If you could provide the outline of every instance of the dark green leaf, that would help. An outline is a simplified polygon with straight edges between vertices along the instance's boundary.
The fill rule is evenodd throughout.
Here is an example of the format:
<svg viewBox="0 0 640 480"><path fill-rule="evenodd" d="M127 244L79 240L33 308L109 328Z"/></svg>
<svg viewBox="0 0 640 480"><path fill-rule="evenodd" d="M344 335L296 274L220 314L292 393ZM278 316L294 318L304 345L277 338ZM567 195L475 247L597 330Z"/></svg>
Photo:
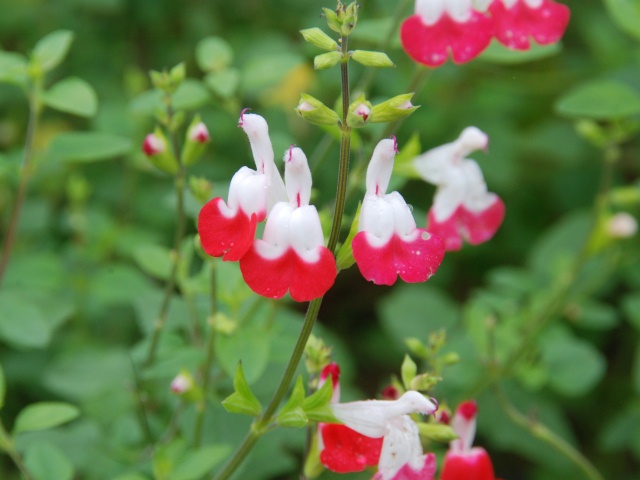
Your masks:
<svg viewBox="0 0 640 480"><path fill-rule="evenodd" d="M493 63L510 65L517 64L526 63L543 59L558 54L561 50L561 45L558 43L542 46L534 43L533 42L528 50L515 50L507 48L497 41L495 39L489 46L478 58Z"/></svg>
<svg viewBox="0 0 640 480"><path fill-rule="evenodd" d="M623 118L640 114L640 92L625 84L612 80L600 80L579 85L559 99L555 106L558 113L572 118L585 118L599 120L609 120Z"/></svg>
<svg viewBox="0 0 640 480"><path fill-rule="evenodd" d="M248 327L237 330L232 335L218 335L216 339L216 355L221 365L230 376L235 371L239 360L242 361L244 372L248 383L253 384L265 370L269 357L271 336L261 328L255 327Z"/></svg>
<svg viewBox="0 0 640 480"><path fill-rule="evenodd" d="M232 413L246 414L252 416L259 416L262 410L262 406L250 389L245 378L242 367L242 363L239 363L234 378L234 393L225 399L222 404L226 410Z"/></svg>
<svg viewBox="0 0 640 480"><path fill-rule="evenodd" d="M227 456L231 451L231 447L227 445L212 445L193 451L189 451L176 465L169 476L169 480L197 480L202 478Z"/></svg>
<svg viewBox="0 0 640 480"><path fill-rule="evenodd" d="M96 94L92 87L82 79L74 77L69 77L58 82L43 94L43 100L46 105L54 109L64 112L86 117L92 117L96 114L98 106L98 99Z"/></svg>
<svg viewBox="0 0 640 480"><path fill-rule="evenodd" d="M622 307L624 311L626 317L629 323L635 327L640 332L640 293L633 293L624 297L622 301Z"/></svg>
<svg viewBox="0 0 640 480"><path fill-rule="evenodd" d="M14 434L24 432L49 429L71 421L78 417L80 413L77 407L68 403L56 402L43 402L32 404L26 407L18 414L14 427Z"/></svg>
<svg viewBox="0 0 640 480"><path fill-rule="evenodd" d="M605 4L609 12L610 17L614 20L620 29L633 36L638 40L640 40L640 0L605 0Z"/></svg>
<svg viewBox="0 0 640 480"><path fill-rule="evenodd" d="M69 162L91 162L110 159L128 154L132 148L132 144L131 140L125 137L109 133L97 132L68 132L56 136L52 142L49 151L49 155L62 161Z"/></svg>
<svg viewBox="0 0 640 480"><path fill-rule="evenodd" d="M33 476L35 480L71 480L73 476L73 465L63 452L55 445L49 442L42 441L30 445L25 454L25 464L29 471Z"/></svg>
<svg viewBox="0 0 640 480"><path fill-rule="evenodd" d="M38 348L45 347L49 343L52 333L52 325L48 323L44 313L34 304L25 302L21 296L13 295L10 290L6 289L0 293L0 338L9 343L19 347Z"/></svg>
<svg viewBox="0 0 640 480"><path fill-rule="evenodd" d="M1 364L0 365L0 411L4 405L4 402L6 394L6 381L4 373L4 371Z"/></svg>

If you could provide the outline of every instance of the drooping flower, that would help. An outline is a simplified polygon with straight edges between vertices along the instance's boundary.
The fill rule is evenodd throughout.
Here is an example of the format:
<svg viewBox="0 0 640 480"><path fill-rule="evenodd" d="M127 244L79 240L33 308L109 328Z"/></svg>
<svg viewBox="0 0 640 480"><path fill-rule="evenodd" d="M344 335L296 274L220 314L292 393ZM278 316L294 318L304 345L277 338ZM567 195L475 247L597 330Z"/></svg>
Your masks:
<svg viewBox="0 0 640 480"><path fill-rule="evenodd" d="M393 161L397 150L395 138L380 141L374 151L367 171L366 182L366 193L361 209L357 233L352 242L353 257L363 276L378 285L392 285L396 280L398 275L408 283L424 282L435 273L443 259L444 253L444 244L439 237L417 227L409 207L402 196L397 192L386 194L393 167Z"/></svg>
<svg viewBox="0 0 640 480"><path fill-rule="evenodd" d="M467 401L459 405L452 421L452 427L459 438L450 442L450 447L445 456L442 472L440 480L496 480L491 460L487 452L481 447L472 447L475 434L476 424L477 407L475 401Z"/></svg>
<svg viewBox="0 0 640 480"><path fill-rule="evenodd" d="M319 217L316 208L309 204L312 182L311 176L306 157L301 149L292 146L285 155L285 181L289 202L281 201L275 205L268 216L262 239L253 240L245 255L240 260L240 267L244 280L251 289L261 295L271 298L281 298L289 291L295 301L308 301L322 296L333 285L337 273L334 255L324 246L324 237Z"/></svg>
<svg viewBox="0 0 640 480"><path fill-rule="evenodd" d="M401 27L400 36L403 47L412 59L427 66L436 67L446 62L449 56L457 63L464 63L476 58L489 44L493 35L493 23L488 14L474 9L472 0L416 0L415 7L415 14L404 21Z"/></svg>
<svg viewBox="0 0 640 480"><path fill-rule="evenodd" d="M431 453L423 454L418 427L408 414L415 413L430 414L436 411L438 405L415 391L408 391L396 400L371 400L331 405L333 415L345 425L359 434L373 438L383 438L382 447L378 464L378 471L372 480L432 480L436 469L435 456Z"/></svg>
<svg viewBox="0 0 640 480"><path fill-rule="evenodd" d="M434 202L428 214L427 230L443 238L447 250L460 250L463 239L473 245L479 244L491 239L503 221L505 210L504 203L497 195L488 191L481 171L476 161L464 158L473 151L486 148L488 144L488 136L475 127L467 127L455 141L430 150L414 159L413 164L415 169L424 180L437 186Z"/></svg>
<svg viewBox="0 0 640 480"><path fill-rule="evenodd" d="M557 3L552 0L494 0L489 8L494 24L495 36L501 43L510 48L520 50L526 50L530 48L530 38L534 39L538 44L544 45L557 42L563 35L570 18L570 9L565 5Z"/></svg>
<svg viewBox="0 0 640 480"><path fill-rule="evenodd" d="M227 203L220 196L206 203L200 212L198 220L198 229L203 249L209 255L229 261L238 261L251 246L254 238L257 223L263 220L276 202L286 198L284 185L276 167L267 124L263 117L255 114L248 114L243 111L238 124L248 136L256 166L256 171L244 166L233 176L230 185Z"/></svg>
<svg viewBox="0 0 640 480"><path fill-rule="evenodd" d="M327 469L339 473L345 473L362 471L368 466L374 466L378 464L382 447L383 438L372 438L361 434L342 424L319 423L318 428L320 452L320 461ZM339 382L340 370L337 364L331 363L325 367L321 373L318 387L321 387L330 375L332 380L333 389L332 403L338 403L340 398L340 386Z"/></svg>

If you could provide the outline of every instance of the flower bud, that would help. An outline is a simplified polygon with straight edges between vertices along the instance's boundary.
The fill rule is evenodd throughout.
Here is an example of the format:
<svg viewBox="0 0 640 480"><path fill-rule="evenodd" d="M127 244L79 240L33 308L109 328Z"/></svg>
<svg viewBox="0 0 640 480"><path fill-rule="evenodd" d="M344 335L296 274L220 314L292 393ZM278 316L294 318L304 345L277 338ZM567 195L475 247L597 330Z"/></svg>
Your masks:
<svg viewBox="0 0 640 480"><path fill-rule="evenodd" d="M636 218L625 212L621 212L615 214L608 219L605 226L606 231L611 238L618 239L624 239L633 237L638 232L638 224Z"/></svg>
<svg viewBox="0 0 640 480"><path fill-rule="evenodd" d="M190 191L197 200L202 204L206 203L211 197L212 185L208 180L203 177L197 177L191 176L188 182Z"/></svg>
<svg viewBox="0 0 640 480"><path fill-rule="evenodd" d="M305 29L300 31L305 41L323 50L330 51L339 50L340 48L337 42L321 30L321 29L317 28L313 28Z"/></svg>
<svg viewBox="0 0 640 480"><path fill-rule="evenodd" d="M360 95L350 106L348 111L347 122L348 126L352 128L359 128L364 126L370 118L371 112L371 103L365 99L364 95Z"/></svg>
<svg viewBox="0 0 640 480"><path fill-rule="evenodd" d="M378 68L382 68L395 67L395 64L391 60L385 53L381 52L358 50L356 50L351 53L351 58L355 61L365 66L373 67Z"/></svg>
<svg viewBox="0 0 640 480"><path fill-rule="evenodd" d="M334 125L340 122L338 114L334 111L325 105L319 100L309 95L302 93L300 101L296 109L296 111L302 118L311 123L318 125Z"/></svg>
<svg viewBox="0 0 640 480"><path fill-rule="evenodd" d="M178 163L177 161L170 151L168 143L165 136L159 128L157 128L153 133L146 136L142 146L143 151L155 167L165 172L174 175L178 170Z"/></svg>
<svg viewBox="0 0 640 480"><path fill-rule="evenodd" d="M416 376L417 372L417 365L409 355L405 355L401 368L401 375L403 384L406 389L411 389L410 385Z"/></svg>
<svg viewBox="0 0 640 480"><path fill-rule="evenodd" d="M182 161L185 166L193 165L199 159L206 148L206 144L210 142L210 136L206 125L200 120L199 116L195 116L187 131L184 146L182 152Z"/></svg>
<svg viewBox="0 0 640 480"><path fill-rule="evenodd" d="M330 68L334 66L340 62L342 58L342 53L337 51L317 55L314 59L314 70L322 70Z"/></svg>
<svg viewBox="0 0 640 480"><path fill-rule="evenodd" d="M173 393L190 402L200 402L203 398L202 390L197 385L189 371L183 369L171 382L170 387Z"/></svg>
<svg viewBox="0 0 640 480"><path fill-rule="evenodd" d="M370 121L373 123L385 123L395 121L406 117L413 113L419 106L412 105L411 100L414 94L413 93L409 93L396 96L384 102L374 106L371 111L371 117Z"/></svg>
<svg viewBox="0 0 640 480"><path fill-rule="evenodd" d="M432 375L428 374L421 374L414 377L410 383L409 389L413 390L422 391L429 391L439 383L442 379L442 377Z"/></svg>

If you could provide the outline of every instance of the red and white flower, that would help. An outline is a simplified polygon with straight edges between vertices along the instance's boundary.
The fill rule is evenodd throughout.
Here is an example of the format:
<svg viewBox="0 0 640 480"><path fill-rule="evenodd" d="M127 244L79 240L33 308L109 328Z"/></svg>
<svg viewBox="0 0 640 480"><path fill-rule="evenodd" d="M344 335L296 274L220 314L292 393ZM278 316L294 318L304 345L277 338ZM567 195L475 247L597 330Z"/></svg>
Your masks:
<svg viewBox="0 0 640 480"><path fill-rule="evenodd" d="M278 200L287 199L283 182L274 162L274 156L266 122L263 117L255 114L248 114L243 111L239 121L239 127L243 128L249 139L256 167L256 171L244 166L233 177L230 184L227 202L218 197L206 203L199 214L198 227L202 247L207 254L229 261L238 261L253 244L257 223L264 220L268 212Z"/></svg>
<svg viewBox="0 0 640 480"><path fill-rule="evenodd" d="M450 55L455 63L465 63L478 56L489 44L493 36L493 23L489 15L474 8L472 0L416 0L415 7L415 14L404 21L401 27L400 36L403 47L412 59L427 66L436 67L446 62Z"/></svg>
<svg viewBox="0 0 640 480"><path fill-rule="evenodd" d="M439 237L417 227L409 206L398 192L386 193L393 167L393 162L397 149L395 138L383 140L376 146L367 171L366 182L366 193L361 209L357 233L352 242L353 257L363 276L378 285L392 285L396 280L398 275L408 283L424 282L434 274L444 258L444 243Z"/></svg>
<svg viewBox="0 0 640 480"><path fill-rule="evenodd" d="M489 8L494 24L494 35L501 43L510 48L520 50L526 50L530 48L530 38L534 39L537 43L543 45L555 43L562 37L569 21L570 11L567 6L550 0L494 0Z"/></svg>
<svg viewBox="0 0 640 480"><path fill-rule="evenodd" d="M453 418L451 426L459 438L450 442L450 447L445 456L440 480L496 480L491 460L486 450L481 447L472 447L476 428L477 407L475 401L467 401L459 405Z"/></svg>
<svg viewBox="0 0 640 480"><path fill-rule="evenodd" d="M437 186L434 203L429 212L427 230L441 237L444 241L446 250L460 250L463 239L473 245L482 243L493 237L503 220L505 212L504 203L497 195L488 191L481 170L476 162L465 157L472 152L479 149L486 149L488 145L488 136L475 127L467 127L455 141L430 150L414 159L413 164L417 172L424 180Z"/></svg>
<svg viewBox="0 0 640 480"><path fill-rule="evenodd" d="M307 301L323 296L334 283L337 273L334 255L324 246L324 237L319 217L316 208L309 204L312 182L311 176L306 157L300 148L291 147L285 155L285 176L286 190L289 200L276 203L268 216L262 239L254 240L240 260L240 267L244 280L251 289L261 295L271 298L281 298L289 291L293 299L300 302Z"/></svg>

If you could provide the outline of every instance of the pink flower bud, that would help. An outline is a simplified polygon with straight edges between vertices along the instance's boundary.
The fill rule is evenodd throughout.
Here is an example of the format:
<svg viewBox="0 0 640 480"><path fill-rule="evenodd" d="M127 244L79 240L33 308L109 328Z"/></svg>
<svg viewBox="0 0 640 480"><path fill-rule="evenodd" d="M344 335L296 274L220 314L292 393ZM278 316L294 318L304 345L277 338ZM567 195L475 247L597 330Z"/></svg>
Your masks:
<svg viewBox="0 0 640 480"><path fill-rule="evenodd" d="M183 373L179 373L171 382L170 387L172 392L179 395L183 394L192 388L192 380L188 376Z"/></svg>
<svg viewBox="0 0 640 480"><path fill-rule="evenodd" d="M621 239L633 237L637 232L638 228L638 224L635 218L626 212L621 212L612 216L608 221L606 226L608 235L613 238Z"/></svg>
<svg viewBox="0 0 640 480"><path fill-rule="evenodd" d="M206 143L210 140L210 136L208 130L206 126L203 122L199 122L190 128L188 134L189 139L194 142L201 143Z"/></svg>
<svg viewBox="0 0 640 480"><path fill-rule="evenodd" d="M363 121L366 121L370 114L371 114L371 110L370 107L363 103L362 103L356 107L354 111L355 114L362 117Z"/></svg>
<svg viewBox="0 0 640 480"><path fill-rule="evenodd" d="M166 144L164 140L160 137L153 133L146 136L142 146L142 149L146 156L150 156L157 155L166 151Z"/></svg>

